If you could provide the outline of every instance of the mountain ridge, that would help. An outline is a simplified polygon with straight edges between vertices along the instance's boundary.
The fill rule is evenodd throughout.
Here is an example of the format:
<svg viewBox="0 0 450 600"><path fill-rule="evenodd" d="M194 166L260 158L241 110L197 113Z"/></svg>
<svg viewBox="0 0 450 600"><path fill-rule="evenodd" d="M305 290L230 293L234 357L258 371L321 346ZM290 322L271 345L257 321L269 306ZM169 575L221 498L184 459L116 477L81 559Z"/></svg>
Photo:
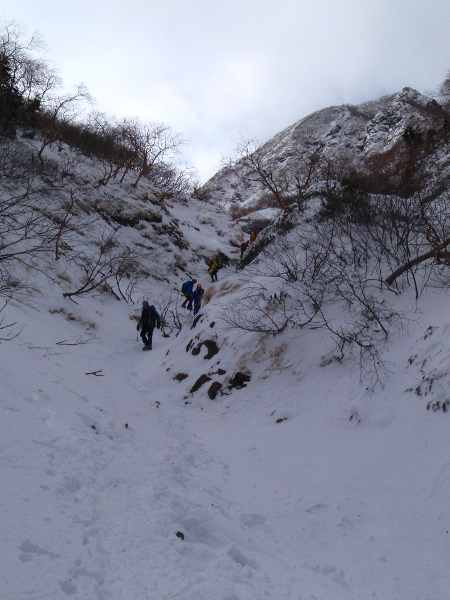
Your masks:
<svg viewBox="0 0 450 600"><path fill-rule="evenodd" d="M406 86L401 92L357 105L345 105L328 107L314 112L281 131L268 141L254 149L254 154L260 158L268 172L272 173L274 177L291 176L290 171L304 172L307 167L300 164L301 159L306 163L313 152L317 152L327 160L344 162L346 169L362 169L373 157L386 155L402 142L406 131L411 128L419 135L426 137L430 131L438 130L447 125L448 113L436 101ZM237 203L257 203L268 192L263 186L247 179L244 174L243 162L238 155L231 166L225 166L203 186L201 192L220 204L227 206Z"/></svg>

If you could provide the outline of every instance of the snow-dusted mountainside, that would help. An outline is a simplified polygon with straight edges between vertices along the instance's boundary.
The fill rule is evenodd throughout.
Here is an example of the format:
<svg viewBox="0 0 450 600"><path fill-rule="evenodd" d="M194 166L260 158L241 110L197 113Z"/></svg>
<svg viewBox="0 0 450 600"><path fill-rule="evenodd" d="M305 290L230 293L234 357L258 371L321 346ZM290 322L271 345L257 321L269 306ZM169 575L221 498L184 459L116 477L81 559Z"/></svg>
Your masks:
<svg viewBox="0 0 450 600"><path fill-rule="evenodd" d="M103 174L101 161L79 155L62 143L45 149L45 169L36 160L35 141L22 139L2 145L0 193L4 211L24 195L25 180L6 168L10 162L26 166L28 193L19 215L14 247L32 250L9 258L4 242L0 278L5 305L0 304L0 458L3 484L0 490L0 599L185 600L444 600L449 597L450 515L449 407L450 357L446 247L442 243L427 263L414 264L389 287L381 281L413 253L422 256L448 227L445 195L438 195L421 211L426 227L421 228L416 205L407 206L415 222L404 257L397 239L376 226L393 216L380 197L369 193L365 201L379 221L351 211L359 206L352 195L337 213L324 212L319 187L311 189L308 206L280 216L260 235L239 264L239 245L247 237L217 204L185 196L169 197L143 177L135 188L127 178L98 186ZM267 153L288 164L300 145L306 152L309 144L358 161L382 147L386 152L411 124L412 112L429 129L428 114L437 108L409 89L398 96L363 105L325 109L288 129L265 146ZM149 352L143 352L136 328L143 297L154 303L164 322ZM181 304L180 284L193 276L206 288L202 307L196 319ZM241 186L222 173L212 180L215 199L227 203ZM209 282L207 259L220 255L224 263L216 283ZM449 157L442 137L435 152L444 172ZM386 238L398 254L377 254L379 237L387 248ZM399 239L403 240L403 213L395 203ZM246 201L255 191L242 185ZM423 173L433 173L430 159Z"/></svg>
<svg viewBox="0 0 450 600"><path fill-rule="evenodd" d="M379 156L389 156L389 152L402 141L405 131L411 128L425 139L430 135L446 126L448 122L448 115L437 102L410 88L404 88L401 93L358 105L345 105L326 108L307 116L278 134L261 146L257 151L268 173L274 174L275 179L285 174L292 177L295 172L305 170L309 158L314 151L318 151L320 155L331 161L341 161L347 170L363 168L370 160ZM243 161L238 161L233 168L225 167L214 176L204 185L202 192L221 205L255 202L267 193L267 189L255 178L243 178ZM449 167L446 160L445 164L447 176Z"/></svg>
<svg viewBox="0 0 450 600"><path fill-rule="evenodd" d="M226 216L213 205L201 202L187 195L167 198L144 177L135 188L131 185L132 177L122 181L113 179L106 186L97 184L103 173L99 160L79 156L63 144L46 151L44 167L28 172L26 185L18 179L2 177L1 190L5 202L10 199L25 214L29 214L37 230L30 235L26 227L18 228L17 233L10 227L12 250L10 259L5 252L4 265L14 261L15 252L28 244L32 251L29 260L13 262L16 277L21 277L17 291L12 285L12 295L27 293L27 279L33 280L39 269L52 279L53 284L60 287L61 293L70 294L82 288L90 267L97 261L107 263L111 257L130 261L130 266L124 263L122 272L105 280L110 292L118 296L128 295L131 300L144 292L138 282L143 282L145 292L151 295L156 282L166 287L168 291L178 290L185 279L195 275L200 278L205 275L208 268L207 262L218 253L223 253L231 260L235 260L242 233ZM33 142L8 143L2 146L2 154L6 163L14 147L18 153L33 156ZM44 237L42 232L48 233L42 246L34 252L33 244L37 246ZM7 283L6 271L2 271L2 284ZM33 267L37 268L32 277Z"/></svg>

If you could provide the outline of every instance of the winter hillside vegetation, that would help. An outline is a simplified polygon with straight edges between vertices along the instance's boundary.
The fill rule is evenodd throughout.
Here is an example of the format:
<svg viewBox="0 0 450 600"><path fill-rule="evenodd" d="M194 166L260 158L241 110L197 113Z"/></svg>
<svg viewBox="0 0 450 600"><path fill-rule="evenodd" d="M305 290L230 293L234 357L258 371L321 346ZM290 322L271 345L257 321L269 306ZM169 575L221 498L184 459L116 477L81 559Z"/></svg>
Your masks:
<svg viewBox="0 0 450 600"><path fill-rule="evenodd" d="M221 170L200 188L193 169L178 161L180 147L187 142L166 124L110 117L98 111L83 84L64 92L59 73L42 55L42 43L13 24L2 24L0 39L0 503L0 599L199 600L450 600L450 434L450 78L433 95L425 96L410 88L368 103L326 108L306 117L263 144L243 139ZM137 327L144 299L156 307L161 321L150 352L143 352ZM206 290L197 316L182 306L181 284L194 278ZM214 259L220 268L214 283L207 270Z"/></svg>

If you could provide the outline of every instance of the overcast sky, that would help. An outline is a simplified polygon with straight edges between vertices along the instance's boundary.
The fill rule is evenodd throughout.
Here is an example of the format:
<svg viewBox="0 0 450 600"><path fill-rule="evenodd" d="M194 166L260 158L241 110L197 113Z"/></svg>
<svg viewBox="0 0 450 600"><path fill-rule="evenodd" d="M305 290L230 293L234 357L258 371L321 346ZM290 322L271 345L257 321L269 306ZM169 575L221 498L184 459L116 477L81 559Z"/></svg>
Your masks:
<svg viewBox="0 0 450 600"><path fill-rule="evenodd" d="M2 20L15 20L30 33L38 31L49 48L48 56L57 66L67 86L82 82L86 84L102 112L119 117L136 116L145 121L165 122L189 140L184 152L187 161L196 168L202 183L219 170L222 156L231 156L240 136L266 141L281 130L314 111L335 104L363 102L411 86L423 92L435 89L450 70L450 0L221 0L1 0L0 13Z"/></svg>

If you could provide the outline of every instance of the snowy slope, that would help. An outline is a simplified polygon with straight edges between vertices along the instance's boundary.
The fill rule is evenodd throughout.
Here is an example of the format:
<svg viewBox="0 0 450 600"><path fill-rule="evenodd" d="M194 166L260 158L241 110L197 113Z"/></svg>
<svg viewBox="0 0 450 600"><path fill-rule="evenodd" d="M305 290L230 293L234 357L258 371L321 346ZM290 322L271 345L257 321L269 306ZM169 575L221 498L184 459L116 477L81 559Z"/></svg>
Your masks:
<svg viewBox="0 0 450 600"><path fill-rule="evenodd" d="M410 290L389 300L405 317L404 328L390 337L382 356L387 370L378 382L349 355L342 360L333 359L333 344L324 330L288 329L275 336L236 331L227 324L224 313L248 287L253 276L248 268L235 272L242 232L217 206L186 197L163 202L144 179L135 190L127 183L95 188L101 169L94 160L80 160L69 185L48 193L46 209L59 211L75 190L77 205L63 239L75 256L84 252L95 256L100 231L115 232L117 248L137 247L145 250L140 279L126 300L115 286L72 299L62 296L82 283L84 273L74 260L49 254L16 271L18 279L27 278L27 288L0 311L0 455L3 485L0 490L0 598L7 600L43 599L186 600L364 600L445 600L450 597L449 508L450 478L448 408L450 345L446 292L430 288L415 301ZM162 314L168 305L174 316L162 331L155 331L153 352L143 352L135 327L143 297L151 300ZM206 289L201 315L196 321L180 304L180 285L189 276L196 276ZM206 261L220 250L232 260L219 273L219 282L209 284ZM366 123L386 108L384 101L360 107L357 119ZM388 99L388 103L412 102L409 91L404 98ZM343 116L340 108L327 111L330 120ZM444 147L441 156L444 168L449 159Z"/></svg>
<svg viewBox="0 0 450 600"><path fill-rule="evenodd" d="M76 306L53 290L33 297L29 305L8 305L5 320L26 325L18 338L0 345L2 376L0 387L2 486L0 493L2 512L0 597L7 599L43 598L186 599L355 599L432 600L449 598L450 467L447 413L425 410L430 397L448 397L449 327L445 295L426 295L407 335L393 340L389 348L390 377L384 389L367 390L356 365L350 361L319 366L328 343L319 332L268 339L234 333L220 324L220 304L226 301L225 287L244 283L231 269L221 272L220 291L203 308L203 317L192 330L188 313L181 333L165 338L155 331L154 351L143 353L131 318L138 308L110 298L86 298ZM248 386L210 400L205 385L192 395L189 391L200 374L209 373L214 380L220 367L227 372L222 381L239 369L248 369L252 376ZM215 338L221 350L211 360L186 350L191 339ZM407 391L435 369L439 376L430 396ZM178 372L189 376L181 382L173 378ZM73 314L68 321L62 309Z"/></svg>

